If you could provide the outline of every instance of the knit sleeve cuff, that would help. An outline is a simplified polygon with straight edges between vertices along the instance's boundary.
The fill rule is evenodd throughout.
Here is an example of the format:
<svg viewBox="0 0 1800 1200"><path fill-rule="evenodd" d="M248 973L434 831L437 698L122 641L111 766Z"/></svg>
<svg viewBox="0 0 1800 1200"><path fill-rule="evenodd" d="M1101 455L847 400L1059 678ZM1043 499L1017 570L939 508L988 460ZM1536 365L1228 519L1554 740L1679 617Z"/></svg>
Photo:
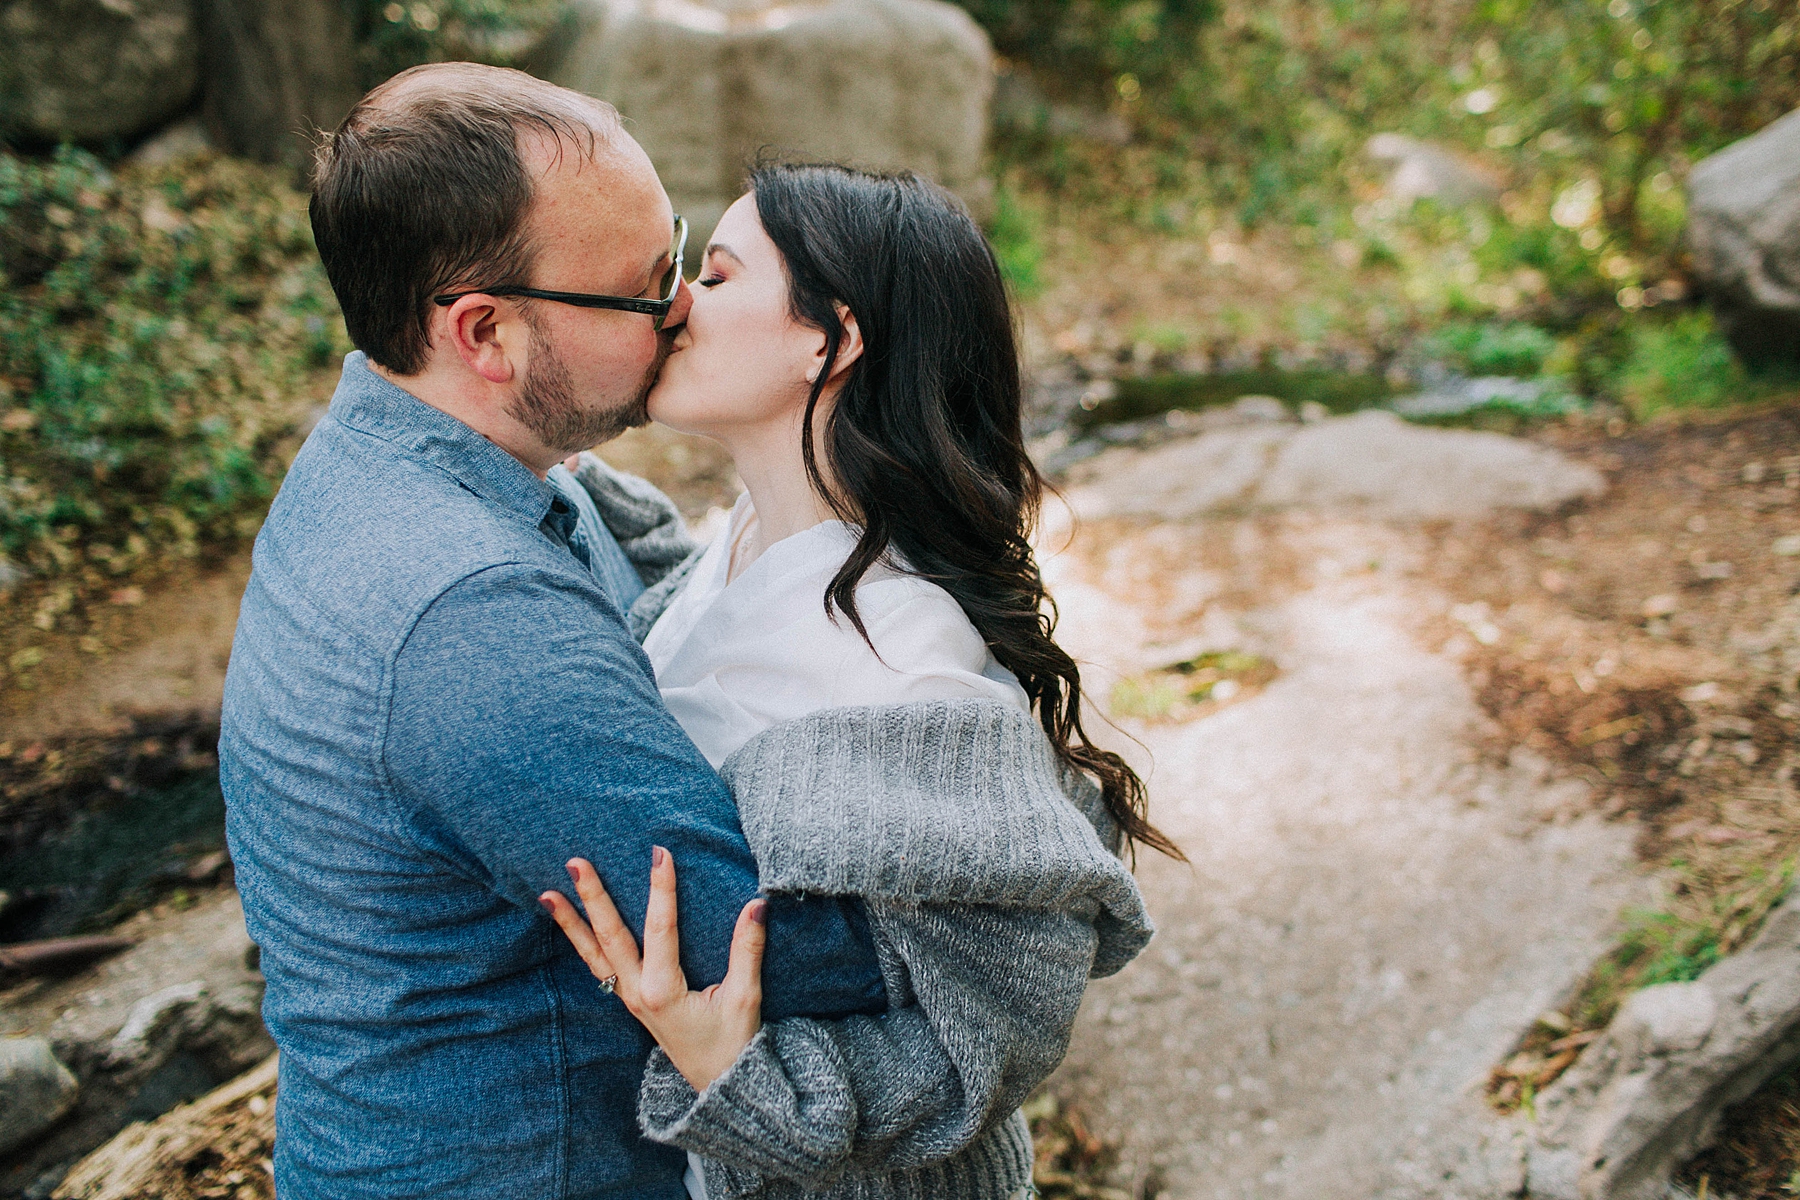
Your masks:
<svg viewBox="0 0 1800 1200"><path fill-rule="evenodd" d="M842 1171L853 1144L857 1112L854 1097L843 1080L844 1064L824 1060L837 1058L828 1039L807 1037L804 1030L790 1028L803 1082L797 1085L783 1059L775 1026L764 1026L731 1066L703 1091L697 1093L659 1047L653 1051L644 1074L639 1101L639 1125L648 1139L687 1150L706 1158L709 1187L716 1174L729 1185L720 1190L734 1194L742 1191L742 1172L768 1174L816 1186ZM814 1024L799 1020L781 1023L789 1027Z"/></svg>

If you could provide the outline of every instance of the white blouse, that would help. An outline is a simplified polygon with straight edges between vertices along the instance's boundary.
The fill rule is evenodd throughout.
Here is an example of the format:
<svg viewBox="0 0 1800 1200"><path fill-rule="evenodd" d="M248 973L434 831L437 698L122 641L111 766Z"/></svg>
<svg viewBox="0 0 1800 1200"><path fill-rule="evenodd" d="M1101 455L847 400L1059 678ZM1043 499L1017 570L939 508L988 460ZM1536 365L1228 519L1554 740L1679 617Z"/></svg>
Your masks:
<svg viewBox="0 0 1800 1200"><path fill-rule="evenodd" d="M747 492L696 565L692 575L643 642L667 707L715 768L756 734L779 723L827 708L954 698L992 698L1030 709L1028 698L1014 676L997 662L957 602L942 587L878 563L866 573L856 589L857 606L874 648L841 613L825 614L824 591L855 545L858 530L840 521L826 521L771 545L734 579L728 579L733 550L756 517Z"/></svg>

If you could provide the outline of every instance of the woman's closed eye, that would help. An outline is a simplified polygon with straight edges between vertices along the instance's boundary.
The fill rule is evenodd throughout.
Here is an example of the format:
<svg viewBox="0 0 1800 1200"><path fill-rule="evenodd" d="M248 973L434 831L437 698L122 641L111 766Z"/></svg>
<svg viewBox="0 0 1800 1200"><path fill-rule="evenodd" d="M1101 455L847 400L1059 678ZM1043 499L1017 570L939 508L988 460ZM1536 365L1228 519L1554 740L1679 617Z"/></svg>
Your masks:
<svg viewBox="0 0 1800 1200"><path fill-rule="evenodd" d="M696 280L696 285L702 287L711 288L725 281L725 277L721 275L715 274L710 276L704 277Z"/></svg>

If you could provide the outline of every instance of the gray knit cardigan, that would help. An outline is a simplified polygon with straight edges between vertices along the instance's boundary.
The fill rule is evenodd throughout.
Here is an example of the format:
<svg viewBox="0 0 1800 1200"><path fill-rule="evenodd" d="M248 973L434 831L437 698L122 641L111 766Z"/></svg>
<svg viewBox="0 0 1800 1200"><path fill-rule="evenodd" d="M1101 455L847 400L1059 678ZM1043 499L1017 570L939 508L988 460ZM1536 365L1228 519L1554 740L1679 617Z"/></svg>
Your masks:
<svg viewBox="0 0 1800 1200"><path fill-rule="evenodd" d="M725 1073L697 1094L660 1050L653 1052L640 1092L639 1119L646 1137L701 1155L711 1199L796 1197L1003 1200L1030 1184L1032 1143L1018 1104L1061 1062L1087 980L1117 972L1146 945L1152 929L1133 879L1117 856L1118 834L1092 782L1060 766L1036 720L1012 706L989 700L955 700L827 710L766 730L722 764L766 892L858 896L867 909L891 1004L887 1014L827 1021L797 1018L767 1024ZM633 626L645 631L678 588L692 557L675 567L675 532L650 518L661 494L588 456L577 473L651 589L632 611Z"/></svg>

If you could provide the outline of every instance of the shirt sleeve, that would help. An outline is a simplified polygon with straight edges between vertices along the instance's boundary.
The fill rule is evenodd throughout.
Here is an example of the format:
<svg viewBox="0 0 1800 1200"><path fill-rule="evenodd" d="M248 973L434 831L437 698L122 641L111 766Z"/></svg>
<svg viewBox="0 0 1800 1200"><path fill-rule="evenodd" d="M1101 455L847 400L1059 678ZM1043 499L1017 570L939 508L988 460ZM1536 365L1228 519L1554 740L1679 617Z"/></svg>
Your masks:
<svg viewBox="0 0 1800 1200"><path fill-rule="evenodd" d="M1011 674L991 662L987 646L954 598L936 587L921 587L915 579L883 580L858 589L859 608L867 598L866 643L847 620L840 619L845 647L831 679L832 704L841 706L968 698L995 699L1029 709L1029 701Z"/></svg>
<svg viewBox="0 0 1800 1200"><path fill-rule="evenodd" d="M641 941L652 845L666 846L677 864L683 967L693 988L723 980L737 914L758 892L757 871L727 789L660 702L645 656L590 581L574 574L521 564L493 566L447 588L420 616L394 660L384 761L393 793L452 869L463 871L514 904L534 910L543 890L571 891L563 864L575 855L591 859L624 919ZM772 899L764 977L765 1011L769 1017L881 1012L886 996L865 912L854 899Z"/></svg>

